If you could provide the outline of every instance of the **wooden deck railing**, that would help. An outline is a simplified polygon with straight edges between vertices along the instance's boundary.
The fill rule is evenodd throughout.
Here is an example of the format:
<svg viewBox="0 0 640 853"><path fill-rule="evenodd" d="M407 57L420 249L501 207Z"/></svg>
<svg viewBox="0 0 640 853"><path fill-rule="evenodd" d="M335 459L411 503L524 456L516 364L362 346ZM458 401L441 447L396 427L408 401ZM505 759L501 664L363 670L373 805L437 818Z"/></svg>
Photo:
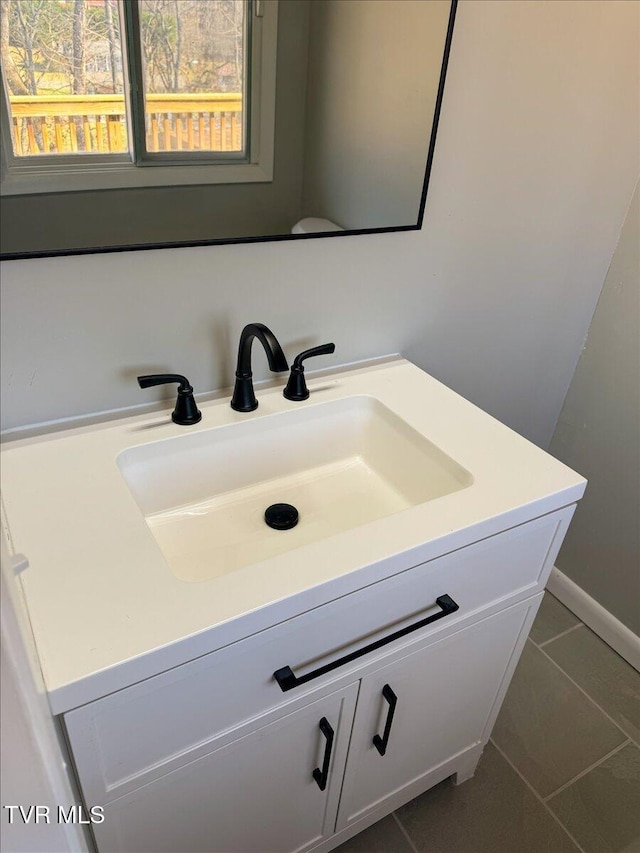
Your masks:
<svg viewBox="0 0 640 853"><path fill-rule="evenodd" d="M128 150L124 97L120 95L52 95L48 96L14 96L10 97L15 152L17 156L45 154L100 152L123 152ZM238 93L180 94L146 95L146 142L149 151L239 151L242 147L242 96Z"/></svg>

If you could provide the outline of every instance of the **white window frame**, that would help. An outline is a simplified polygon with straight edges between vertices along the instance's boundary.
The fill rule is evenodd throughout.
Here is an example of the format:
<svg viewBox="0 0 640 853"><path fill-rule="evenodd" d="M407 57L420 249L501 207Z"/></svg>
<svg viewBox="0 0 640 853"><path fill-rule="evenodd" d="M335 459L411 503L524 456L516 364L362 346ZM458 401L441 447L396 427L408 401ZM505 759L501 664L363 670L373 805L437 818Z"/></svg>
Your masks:
<svg viewBox="0 0 640 853"><path fill-rule="evenodd" d="M152 163L138 164L127 154L54 155L29 158L14 156L11 134L11 114L3 79L0 88L1 149L0 154L0 195L5 196L131 188L262 182L272 181L274 153L278 0L254 0L249 5L252 16L250 102L250 133L248 157L241 162L211 163L189 163L182 152L169 153L170 163L159 158Z"/></svg>

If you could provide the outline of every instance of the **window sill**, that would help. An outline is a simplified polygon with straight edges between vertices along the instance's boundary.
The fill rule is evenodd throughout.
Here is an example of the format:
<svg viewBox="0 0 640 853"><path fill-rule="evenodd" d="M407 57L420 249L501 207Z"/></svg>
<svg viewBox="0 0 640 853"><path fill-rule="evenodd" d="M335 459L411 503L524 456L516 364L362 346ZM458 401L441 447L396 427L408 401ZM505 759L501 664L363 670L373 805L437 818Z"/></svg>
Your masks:
<svg viewBox="0 0 640 853"><path fill-rule="evenodd" d="M0 185L0 196L8 196L118 189L219 184L270 182L273 178L273 162L265 163L247 163L212 165L175 165L140 167L127 163L105 163L82 166L39 166L35 164L24 169L4 171Z"/></svg>

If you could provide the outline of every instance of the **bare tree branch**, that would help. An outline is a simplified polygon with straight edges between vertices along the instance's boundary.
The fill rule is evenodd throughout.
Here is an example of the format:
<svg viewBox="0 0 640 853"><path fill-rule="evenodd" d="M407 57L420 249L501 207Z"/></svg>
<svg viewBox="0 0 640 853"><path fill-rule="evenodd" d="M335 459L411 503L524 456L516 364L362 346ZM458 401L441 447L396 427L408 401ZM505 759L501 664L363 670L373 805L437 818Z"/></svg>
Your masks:
<svg viewBox="0 0 640 853"><path fill-rule="evenodd" d="M10 40L9 36L10 28L11 0L0 0L0 46L4 67L4 73L10 94L17 95L27 95L29 92L16 66L10 47Z"/></svg>

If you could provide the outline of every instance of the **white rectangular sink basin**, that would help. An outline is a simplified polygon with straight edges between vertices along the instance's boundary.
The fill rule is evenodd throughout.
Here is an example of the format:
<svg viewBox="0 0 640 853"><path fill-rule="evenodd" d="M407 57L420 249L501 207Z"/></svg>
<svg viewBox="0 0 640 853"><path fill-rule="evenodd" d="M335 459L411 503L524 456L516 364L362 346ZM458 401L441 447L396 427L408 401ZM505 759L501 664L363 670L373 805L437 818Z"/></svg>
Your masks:
<svg viewBox="0 0 640 853"><path fill-rule="evenodd" d="M182 581L196 582L208 580L463 489L473 483L471 474L372 396L359 395L181 436L130 448L118 454L117 464L173 574ZM274 530L265 523L264 511L274 503L292 504L299 512L298 525L288 530Z"/></svg>

